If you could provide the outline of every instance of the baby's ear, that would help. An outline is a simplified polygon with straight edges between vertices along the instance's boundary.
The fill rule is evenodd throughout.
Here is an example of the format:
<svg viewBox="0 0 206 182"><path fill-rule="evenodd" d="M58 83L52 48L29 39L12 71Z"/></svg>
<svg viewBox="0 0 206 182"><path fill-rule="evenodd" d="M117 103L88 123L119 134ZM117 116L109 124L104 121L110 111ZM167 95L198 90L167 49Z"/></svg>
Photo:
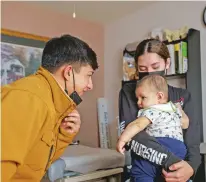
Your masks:
<svg viewBox="0 0 206 182"><path fill-rule="evenodd" d="M164 96L165 97L163 92L157 92L157 97L158 101L160 101L164 100Z"/></svg>

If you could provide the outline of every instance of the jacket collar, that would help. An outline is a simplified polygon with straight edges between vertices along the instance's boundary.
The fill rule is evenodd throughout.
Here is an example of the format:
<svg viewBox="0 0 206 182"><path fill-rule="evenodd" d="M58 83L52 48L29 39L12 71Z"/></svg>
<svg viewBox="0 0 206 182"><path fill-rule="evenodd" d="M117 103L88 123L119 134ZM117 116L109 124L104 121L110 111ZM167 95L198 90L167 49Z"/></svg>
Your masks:
<svg viewBox="0 0 206 182"><path fill-rule="evenodd" d="M62 88L55 79L51 73L42 67L40 67L37 72L37 73L35 74L40 75L45 78L49 85L53 100L54 104L54 106L56 110L59 114L62 114L66 112L70 112L76 108L76 105L72 99L66 94Z"/></svg>

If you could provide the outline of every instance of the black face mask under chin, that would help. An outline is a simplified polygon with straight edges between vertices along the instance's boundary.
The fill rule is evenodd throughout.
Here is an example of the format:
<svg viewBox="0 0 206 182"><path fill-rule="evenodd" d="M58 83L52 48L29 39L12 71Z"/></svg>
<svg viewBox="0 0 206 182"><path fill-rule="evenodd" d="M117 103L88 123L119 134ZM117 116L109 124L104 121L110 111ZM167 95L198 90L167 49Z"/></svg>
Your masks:
<svg viewBox="0 0 206 182"><path fill-rule="evenodd" d="M73 80L73 88L74 90L69 96L75 103L77 105L79 105L82 101L81 97L79 95L75 90L75 82L73 69L72 68ZM65 91L68 96L68 94L68 92L66 84L66 79L65 82Z"/></svg>
<svg viewBox="0 0 206 182"><path fill-rule="evenodd" d="M82 101L81 97L79 95L76 91L73 91L70 95L69 97L74 101L76 105L79 105Z"/></svg>
<svg viewBox="0 0 206 182"><path fill-rule="evenodd" d="M151 72L139 72L139 77L140 81L143 77L150 75L156 75L165 76L165 70L161 71L157 71Z"/></svg>

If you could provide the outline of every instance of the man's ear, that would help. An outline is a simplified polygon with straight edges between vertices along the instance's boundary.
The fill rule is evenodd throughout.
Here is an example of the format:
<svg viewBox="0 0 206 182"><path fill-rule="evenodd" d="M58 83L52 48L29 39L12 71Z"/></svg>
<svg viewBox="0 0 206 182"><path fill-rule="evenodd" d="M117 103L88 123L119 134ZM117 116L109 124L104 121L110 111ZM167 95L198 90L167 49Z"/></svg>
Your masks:
<svg viewBox="0 0 206 182"><path fill-rule="evenodd" d="M68 81L70 78L71 73L72 75L72 66L70 65L66 65L68 66L65 66L63 71L63 75L66 81Z"/></svg>
<svg viewBox="0 0 206 182"><path fill-rule="evenodd" d="M169 69L171 63L171 59L169 58L167 58L166 63L166 68L165 66L166 70Z"/></svg>
<svg viewBox="0 0 206 182"><path fill-rule="evenodd" d="M157 97L159 102L160 101L164 99L164 93L162 92L157 92Z"/></svg>

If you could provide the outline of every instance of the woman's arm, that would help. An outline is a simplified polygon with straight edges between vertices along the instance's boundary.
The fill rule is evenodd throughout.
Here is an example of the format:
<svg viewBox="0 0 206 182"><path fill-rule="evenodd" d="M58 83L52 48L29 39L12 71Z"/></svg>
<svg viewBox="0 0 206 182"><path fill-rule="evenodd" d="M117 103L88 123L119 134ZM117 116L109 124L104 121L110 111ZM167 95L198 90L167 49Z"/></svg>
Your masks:
<svg viewBox="0 0 206 182"><path fill-rule="evenodd" d="M185 113L188 116L189 120L189 126L187 130L185 130L185 136L184 134L185 143L188 149L188 154L187 152L186 160L193 169L195 173L198 168L201 162L200 149L199 150L200 142L200 126L199 121L193 116L195 116L193 112L194 110L193 106L194 106L190 93L187 92L188 95L187 100L184 105L185 105L183 109Z"/></svg>
<svg viewBox="0 0 206 182"><path fill-rule="evenodd" d="M189 120L189 125L188 129L184 130L184 140L187 147L187 153L185 161L182 161L171 166L170 167L171 170L174 170L174 172L166 173L164 173L166 182L167 181L175 181L173 182L181 181L181 179L185 179L182 181L187 181L190 177L194 177L197 170L201 162L200 149L199 150L200 140L200 127L199 120L195 118L195 114L193 113L194 109L194 105L192 100L191 95L187 90L182 89L169 86L169 88L170 100L174 102L178 99L183 105L183 109L186 115L188 116Z"/></svg>

